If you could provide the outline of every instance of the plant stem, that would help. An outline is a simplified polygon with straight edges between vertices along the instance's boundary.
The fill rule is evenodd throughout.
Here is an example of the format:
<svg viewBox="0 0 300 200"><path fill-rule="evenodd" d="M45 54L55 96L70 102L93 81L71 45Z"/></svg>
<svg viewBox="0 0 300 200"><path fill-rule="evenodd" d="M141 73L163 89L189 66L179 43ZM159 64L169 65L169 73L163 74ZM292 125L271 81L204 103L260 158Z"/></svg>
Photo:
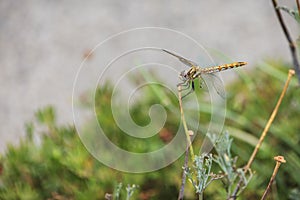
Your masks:
<svg viewBox="0 0 300 200"><path fill-rule="evenodd" d="M273 173L266 189L264 192L263 196L262 196L261 200L265 200L268 193L274 180L276 176L278 171L281 164L286 162L283 156L278 156L274 157L274 160L276 160L276 165L274 169Z"/></svg>
<svg viewBox="0 0 300 200"><path fill-rule="evenodd" d="M300 67L297 55L297 51L295 45L289 32L284 22L281 13L279 8L278 10L278 5L276 0L272 0L273 6L275 10L276 14L282 28L288 42L290 49L293 62L293 65L297 75L299 83L300 83ZM299 4L298 0L297 0L297 5L299 10Z"/></svg>
<svg viewBox="0 0 300 200"><path fill-rule="evenodd" d="M295 72L294 70L289 70L288 76L285 84L278 101L267 123L256 146L247 164L244 168L244 172L250 171L249 170L258 151L261 146L264 139L267 134L268 131L277 114L279 107L287 90L288 86L292 76L296 73ZM236 187L231 196L229 199L235 200L237 198L237 194L242 186L243 182L243 180L241 177Z"/></svg>
<svg viewBox="0 0 300 200"><path fill-rule="evenodd" d="M180 109L182 122L184 127L184 131L186 136L187 142L187 146L185 152L185 158L184 162L182 178L180 190L178 198L178 200L183 200L185 184L186 180L186 175L185 170L188 166L188 155L190 151L190 153L193 161L194 159L194 154L193 149L191 144L190 133L191 131L188 130L184 115L182 103L181 86L178 86L178 96Z"/></svg>
<svg viewBox="0 0 300 200"><path fill-rule="evenodd" d="M185 153L185 158L184 162L183 171L182 177L180 190L178 198L178 200L183 200L184 195L184 191L186 179L186 175L185 171L187 167L188 163L189 146L189 145L188 141L187 143L187 147Z"/></svg>
<svg viewBox="0 0 300 200"><path fill-rule="evenodd" d="M190 137L191 135L191 131L189 131L185 120L183 108L182 103L181 86L178 86L178 96L180 109L182 122L183 124L186 137L188 143L188 147L190 147L186 149L189 150L192 158L193 161L194 159L194 153L193 149L191 145L191 141Z"/></svg>
<svg viewBox="0 0 300 200"><path fill-rule="evenodd" d="M286 93L288 86L292 76L296 73L295 72L294 70L289 70L288 77L281 94L277 103L266 125L256 146L247 164L244 169L244 171L248 171L248 170L253 162L254 159L258 151L261 146L264 139L267 134L269 129L275 118L278 112L280 104L282 103L283 98Z"/></svg>
<svg viewBox="0 0 300 200"><path fill-rule="evenodd" d="M297 7L298 11L299 16L300 14L300 5L299 0L296 0Z"/></svg>
<svg viewBox="0 0 300 200"><path fill-rule="evenodd" d="M198 194L198 198L199 200L203 200L203 193L199 193L201 194Z"/></svg>

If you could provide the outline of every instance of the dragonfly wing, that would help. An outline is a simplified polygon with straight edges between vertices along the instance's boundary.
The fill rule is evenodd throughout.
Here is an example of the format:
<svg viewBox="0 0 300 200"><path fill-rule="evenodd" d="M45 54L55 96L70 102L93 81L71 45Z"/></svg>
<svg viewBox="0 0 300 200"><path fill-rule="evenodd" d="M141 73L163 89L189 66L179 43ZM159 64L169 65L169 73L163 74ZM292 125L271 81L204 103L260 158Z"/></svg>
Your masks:
<svg viewBox="0 0 300 200"><path fill-rule="evenodd" d="M199 80L200 88L207 92L209 91L209 87L208 84L210 84L206 82L202 77L203 76L199 76Z"/></svg>
<svg viewBox="0 0 300 200"><path fill-rule="evenodd" d="M213 88L224 100L226 98L226 94L224 86L222 80L215 74L211 73L209 74L203 74L201 75L204 80L204 81L207 89Z"/></svg>
<svg viewBox="0 0 300 200"><path fill-rule="evenodd" d="M197 66L198 66L198 64L192 61L185 58L174 53L164 49L162 49L163 51L173 56L178 58L182 63L190 67Z"/></svg>

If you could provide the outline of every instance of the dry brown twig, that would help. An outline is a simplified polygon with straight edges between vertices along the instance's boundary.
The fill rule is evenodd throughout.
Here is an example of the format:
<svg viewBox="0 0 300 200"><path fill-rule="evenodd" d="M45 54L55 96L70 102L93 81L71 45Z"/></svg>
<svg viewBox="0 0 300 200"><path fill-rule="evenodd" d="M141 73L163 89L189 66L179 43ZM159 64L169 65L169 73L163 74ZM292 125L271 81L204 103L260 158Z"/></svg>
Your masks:
<svg viewBox="0 0 300 200"><path fill-rule="evenodd" d="M287 90L289 84L292 77L295 73L295 71L293 70L289 70L288 77L281 94L277 103L266 125L256 146L247 164L244 169L246 170L244 171L248 171L258 151L261 146L264 139L267 134L268 131L278 112L279 108L280 105Z"/></svg>
<svg viewBox="0 0 300 200"><path fill-rule="evenodd" d="M297 50L294 41L293 41L291 36L288 30L286 25L285 24L276 0L272 0L273 6L275 10L277 17L285 35L288 42L292 58L293 62L293 65L297 75L299 83L300 83L300 67L297 55ZM296 0L298 8L298 11L300 6L300 5L298 0Z"/></svg>
<svg viewBox="0 0 300 200"><path fill-rule="evenodd" d="M184 194L185 185L186 181L186 175L185 171L187 167L188 163L188 156L189 152L188 147L188 142L187 144L187 148L185 154L185 158L184 163L182 176L180 189L178 197L178 200L183 200Z"/></svg>
<svg viewBox="0 0 300 200"><path fill-rule="evenodd" d="M178 200L182 200L184 196L184 191L186 179L186 175L185 171L187 167L188 163L188 155L190 151L190 153L193 161L194 159L194 154L193 149L191 144L191 140L190 138L193 134L193 133L190 129L189 131L185 120L184 113L183 109L182 102L181 86L178 86L178 95L180 110L181 114L181 118L186 136L187 141L187 145L185 153L185 158L184 162L182 178L181 183L180 192L179 190Z"/></svg>
<svg viewBox="0 0 300 200"><path fill-rule="evenodd" d="M247 173L250 169L251 165L253 162L256 155L262 144L262 143L266 136L270 127L276 116L279 109L279 107L285 95L290 82L292 77L295 73L295 71L293 70L289 70L288 77L278 101L267 123L256 146L247 164L244 168L244 172ZM236 187L231 196L232 197L228 198L233 200L237 198L237 195L242 186L243 182L243 180L241 177Z"/></svg>
<svg viewBox="0 0 300 200"><path fill-rule="evenodd" d="M286 163L286 161L283 156L277 156L275 157L274 158L275 162L276 160L276 165L273 171L273 173L271 177L267 187L261 199L262 200L266 199L267 195L270 190L272 184L278 172L279 168L282 163Z"/></svg>
<svg viewBox="0 0 300 200"><path fill-rule="evenodd" d="M181 119L183 124L186 137L188 143L188 147L190 147L186 150L189 150L193 160L194 160L194 153L193 149L191 145L191 140L190 138L192 134L192 131L188 129L184 115L183 107L182 103L181 86L178 86L178 96L180 109L181 115Z"/></svg>

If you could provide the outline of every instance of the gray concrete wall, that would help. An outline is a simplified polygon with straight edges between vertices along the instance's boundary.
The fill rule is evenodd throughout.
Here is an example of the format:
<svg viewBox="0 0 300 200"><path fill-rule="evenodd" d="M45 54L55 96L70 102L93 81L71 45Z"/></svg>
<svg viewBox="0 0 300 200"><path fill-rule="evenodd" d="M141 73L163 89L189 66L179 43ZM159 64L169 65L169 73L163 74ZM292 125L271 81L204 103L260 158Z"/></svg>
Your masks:
<svg viewBox="0 0 300 200"><path fill-rule="evenodd" d="M212 48L224 53L232 59L244 60L250 62L249 67L267 57L280 58L290 61L289 50L283 34L275 15L270 1L247 1L243 0L237 1L230 0L226 1L217 0L205 1L182 1L178 0L170 1L163 0L145 1L130 0L118 1L101 0L97 1L50 1L44 0L36 1L32 0L16 1L2 0L0 4L0 129L0 147L3 151L6 142L17 142L19 137L24 134L24 122L32 120L34 111L48 104L54 105L57 109L59 123L72 122L71 96L73 83L78 67L82 61L85 53L109 36L131 28L150 26L158 26L177 30L189 35L207 47ZM297 31L295 22L285 15L295 36ZM294 1L287 2L292 5Z"/></svg>

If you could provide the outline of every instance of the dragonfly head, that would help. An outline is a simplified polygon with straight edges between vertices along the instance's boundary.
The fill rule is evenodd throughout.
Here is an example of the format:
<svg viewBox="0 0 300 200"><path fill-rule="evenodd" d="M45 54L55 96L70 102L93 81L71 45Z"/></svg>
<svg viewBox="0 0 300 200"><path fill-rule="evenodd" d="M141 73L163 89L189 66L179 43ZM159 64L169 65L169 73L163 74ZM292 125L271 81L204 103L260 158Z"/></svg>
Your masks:
<svg viewBox="0 0 300 200"><path fill-rule="evenodd" d="M183 70L185 71L181 71L180 75L179 73L179 78L184 82L188 81L190 79L189 74L189 70Z"/></svg>

